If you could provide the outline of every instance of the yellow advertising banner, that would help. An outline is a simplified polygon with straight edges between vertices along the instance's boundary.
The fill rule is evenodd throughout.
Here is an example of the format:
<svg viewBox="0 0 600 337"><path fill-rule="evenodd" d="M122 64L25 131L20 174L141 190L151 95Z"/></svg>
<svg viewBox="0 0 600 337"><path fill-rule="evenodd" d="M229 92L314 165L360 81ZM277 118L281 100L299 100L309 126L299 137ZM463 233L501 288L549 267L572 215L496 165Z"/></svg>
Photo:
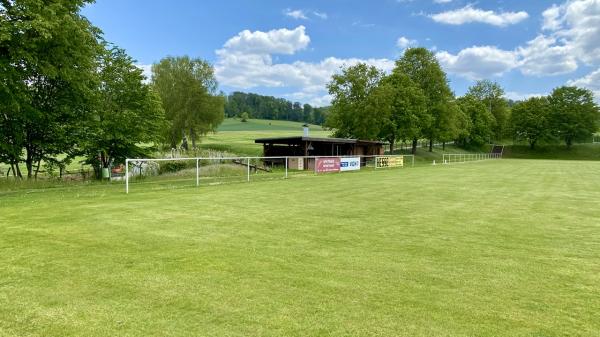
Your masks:
<svg viewBox="0 0 600 337"><path fill-rule="evenodd" d="M376 160L376 168L384 168L403 167L404 165L404 157L402 156L398 156L396 157L377 157Z"/></svg>

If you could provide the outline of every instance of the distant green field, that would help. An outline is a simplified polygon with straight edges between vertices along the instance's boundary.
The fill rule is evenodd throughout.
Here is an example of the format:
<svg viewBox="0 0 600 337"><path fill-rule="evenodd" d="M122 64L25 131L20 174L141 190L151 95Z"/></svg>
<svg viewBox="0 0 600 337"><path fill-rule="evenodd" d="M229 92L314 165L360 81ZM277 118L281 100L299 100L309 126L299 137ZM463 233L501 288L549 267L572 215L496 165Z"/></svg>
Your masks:
<svg viewBox="0 0 600 337"><path fill-rule="evenodd" d="M270 120L250 119L246 122L241 122L241 119L237 118L228 118L219 126L218 131L278 131L293 131L301 133L304 123L278 120ZM318 125L311 125L309 127L311 131L323 131L322 127Z"/></svg>
<svg viewBox="0 0 600 337"><path fill-rule="evenodd" d="M600 325L600 194L599 161L502 160L455 165L383 170L318 176L308 175L282 180L157 190L151 185L136 185L131 194L125 196L122 184L97 185L0 192L0 336L491 336L599 336Z"/></svg>
<svg viewBox="0 0 600 337"><path fill-rule="evenodd" d="M262 145L253 143L256 138L276 137L299 136L303 135L303 123L283 121L255 120L252 119L247 122L242 122L238 119L226 119L215 134L212 133L202 138L201 148L224 151L239 155L247 155L258 156L262 155ZM332 132L326 131L320 126L311 124L309 128L311 136L324 137L328 137Z"/></svg>

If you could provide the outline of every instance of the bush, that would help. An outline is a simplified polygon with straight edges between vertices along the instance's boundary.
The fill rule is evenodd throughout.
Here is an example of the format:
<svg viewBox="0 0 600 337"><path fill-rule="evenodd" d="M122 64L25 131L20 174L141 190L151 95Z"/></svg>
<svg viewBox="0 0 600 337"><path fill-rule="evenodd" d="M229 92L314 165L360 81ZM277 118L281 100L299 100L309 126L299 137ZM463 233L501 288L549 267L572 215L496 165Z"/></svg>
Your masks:
<svg viewBox="0 0 600 337"><path fill-rule="evenodd" d="M185 169L188 168L188 164L185 163L187 162L181 161L175 161L171 162L161 163L159 170L159 174L170 173L177 172Z"/></svg>

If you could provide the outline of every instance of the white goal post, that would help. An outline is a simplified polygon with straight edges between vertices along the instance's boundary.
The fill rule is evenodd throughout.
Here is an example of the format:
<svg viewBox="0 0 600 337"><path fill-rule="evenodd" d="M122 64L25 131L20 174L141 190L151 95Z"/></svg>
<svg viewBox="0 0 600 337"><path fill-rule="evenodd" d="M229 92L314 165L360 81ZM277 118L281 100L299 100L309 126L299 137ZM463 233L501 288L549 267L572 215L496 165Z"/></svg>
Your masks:
<svg viewBox="0 0 600 337"><path fill-rule="evenodd" d="M151 170L149 163L174 162L188 162L182 165L187 168L188 179L195 178L195 186L199 186L203 168L202 163L216 163L210 165L219 165L226 162L236 167L237 175L227 177L241 179L240 172L245 165L245 181L251 181L251 171L265 173L264 171L273 172L272 176L267 173L263 176L288 178L290 169L318 173L354 171L364 167L382 168L387 167L399 167L389 165L389 163L401 161L404 165L409 158L412 167L414 164L414 155L382 155L376 156L354 155L346 156L289 156L267 157L199 157L165 158L152 159L148 158L131 158L125 160L125 193L129 193L130 178L138 175L143 177L143 166L147 170ZM267 163L278 165L279 169L271 170L264 166ZM134 172L130 170L130 165L134 165ZM217 179L214 175L210 177ZM224 179L224 175L219 177ZM158 171L157 167L153 168Z"/></svg>

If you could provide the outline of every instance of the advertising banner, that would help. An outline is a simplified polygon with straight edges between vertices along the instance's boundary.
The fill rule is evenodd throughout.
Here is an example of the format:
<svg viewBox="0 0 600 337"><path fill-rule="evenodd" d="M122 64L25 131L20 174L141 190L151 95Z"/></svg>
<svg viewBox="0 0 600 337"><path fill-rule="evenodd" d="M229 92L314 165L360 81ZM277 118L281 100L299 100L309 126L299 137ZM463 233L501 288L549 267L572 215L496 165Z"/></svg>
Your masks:
<svg viewBox="0 0 600 337"><path fill-rule="evenodd" d="M340 171L344 172L345 171L351 171L360 170L361 166L360 165L360 158L358 157L352 157L348 158L341 158L340 165Z"/></svg>
<svg viewBox="0 0 600 337"><path fill-rule="evenodd" d="M322 173L339 172L340 170L340 158L317 158L316 165L316 172L318 173Z"/></svg>
<svg viewBox="0 0 600 337"><path fill-rule="evenodd" d="M377 157L376 160L376 168L384 168L399 167L403 167L404 163L404 159L402 155L398 157Z"/></svg>

